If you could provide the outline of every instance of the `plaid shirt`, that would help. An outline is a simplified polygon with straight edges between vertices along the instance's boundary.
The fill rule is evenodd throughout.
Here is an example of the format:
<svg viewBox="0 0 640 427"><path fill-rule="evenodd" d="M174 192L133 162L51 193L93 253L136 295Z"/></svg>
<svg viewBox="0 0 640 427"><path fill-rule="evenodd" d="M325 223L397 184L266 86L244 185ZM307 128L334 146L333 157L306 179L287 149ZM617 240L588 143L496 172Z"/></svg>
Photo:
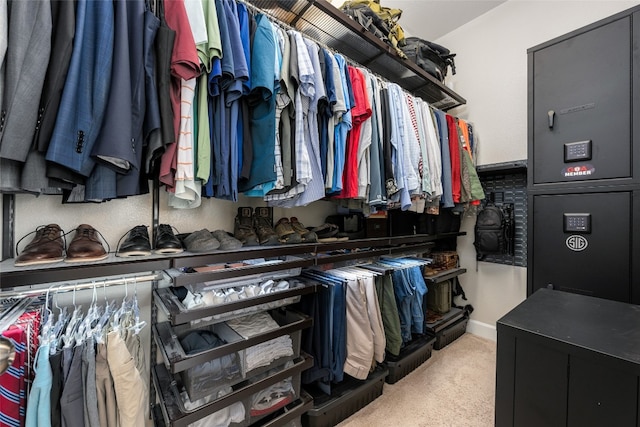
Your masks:
<svg viewBox="0 0 640 427"><path fill-rule="evenodd" d="M311 162L307 144L306 141L309 137L309 131L307 117L309 110L310 99L315 96L315 85L313 73L314 73L312 62L301 34L295 31L289 31L289 34L293 34L297 47L297 55L299 74L299 82L295 97L295 133L294 138L295 142L296 164L296 179L299 184L283 194L266 195L264 199L270 202L281 201L291 199L301 193L312 179ZM273 206L286 206L289 204L274 203Z"/></svg>

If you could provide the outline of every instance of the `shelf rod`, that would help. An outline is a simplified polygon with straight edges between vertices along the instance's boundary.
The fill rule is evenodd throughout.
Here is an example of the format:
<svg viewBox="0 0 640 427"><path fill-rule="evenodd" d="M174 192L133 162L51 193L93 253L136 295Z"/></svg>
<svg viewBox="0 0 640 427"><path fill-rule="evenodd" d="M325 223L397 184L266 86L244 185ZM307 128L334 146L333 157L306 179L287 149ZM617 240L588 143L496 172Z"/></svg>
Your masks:
<svg viewBox="0 0 640 427"><path fill-rule="evenodd" d="M74 284L61 285L55 288L55 293L66 292L77 290L82 290L95 288L101 288L118 285L126 285L159 280L162 276L158 274L147 275L127 277L123 277L115 279L105 280L96 280L89 282ZM46 288L34 289L23 291L4 291L0 292L0 299L11 298L23 298L44 295L49 291L54 289L51 287Z"/></svg>

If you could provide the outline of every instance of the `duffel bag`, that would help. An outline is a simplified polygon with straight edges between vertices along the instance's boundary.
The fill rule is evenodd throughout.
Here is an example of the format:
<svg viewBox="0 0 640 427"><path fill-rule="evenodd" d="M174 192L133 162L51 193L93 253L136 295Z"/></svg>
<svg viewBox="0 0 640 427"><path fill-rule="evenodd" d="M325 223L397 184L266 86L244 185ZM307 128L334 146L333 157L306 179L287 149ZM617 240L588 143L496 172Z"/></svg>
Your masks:
<svg viewBox="0 0 640 427"><path fill-rule="evenodd" d="M409 60L413 61L421 68L443 83L449 67L451 66L452 74L456 74L454 58L457 54L452 54L448 49L438 44L421 39L417 37L409 37L405 38L406 45L401 48Z"/></svg>

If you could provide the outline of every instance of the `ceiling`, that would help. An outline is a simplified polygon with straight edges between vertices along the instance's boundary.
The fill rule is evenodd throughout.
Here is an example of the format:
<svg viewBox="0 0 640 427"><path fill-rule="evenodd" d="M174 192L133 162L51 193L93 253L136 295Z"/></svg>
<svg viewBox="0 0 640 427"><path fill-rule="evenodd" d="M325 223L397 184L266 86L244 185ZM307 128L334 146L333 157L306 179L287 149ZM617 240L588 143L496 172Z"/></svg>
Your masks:
<svg viewBox="0 0 640 427"><path fill-rule="evenodd" d="M435 40L505 2L507 0L381 0L380 4L385 7L398 8L403 11L402 16L399 22L407 35L419 37L430 41ZM342 6L343 0L332 0L333 4L338 7Z"/></svg>

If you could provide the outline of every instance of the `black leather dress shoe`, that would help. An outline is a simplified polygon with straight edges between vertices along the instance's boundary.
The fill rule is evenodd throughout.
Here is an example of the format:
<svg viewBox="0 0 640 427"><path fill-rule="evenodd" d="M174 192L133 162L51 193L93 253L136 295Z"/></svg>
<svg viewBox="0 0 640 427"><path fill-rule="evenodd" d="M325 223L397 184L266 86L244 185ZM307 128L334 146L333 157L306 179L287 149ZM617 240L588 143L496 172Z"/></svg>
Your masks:
<svg viewBox="0 0 640 427"><path fill-rule="evenodd" d="M151 247L147 227L143 225L132 228L129 232L127 237L117 250L116 256L120 257L141 256L147 256L151 254Z"/></svg>
<svg viewBox="0 0 640 427"><path fill-rule="evenodd" d="M158 254L171 254L180 253L184 250L181 242L174 233L172 227L166 224L160 224L157 229L155 239L154 252Z"/></svg>

